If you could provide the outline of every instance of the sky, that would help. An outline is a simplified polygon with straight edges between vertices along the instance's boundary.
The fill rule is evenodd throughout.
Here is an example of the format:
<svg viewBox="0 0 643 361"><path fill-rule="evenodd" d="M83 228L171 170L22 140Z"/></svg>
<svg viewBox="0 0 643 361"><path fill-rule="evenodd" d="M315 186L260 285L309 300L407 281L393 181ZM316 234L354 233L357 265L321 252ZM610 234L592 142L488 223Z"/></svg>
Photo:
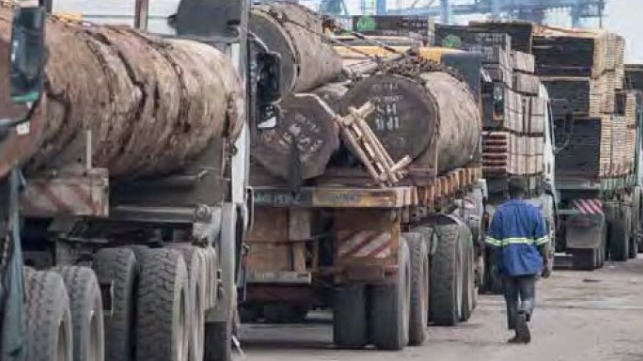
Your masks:
<svg viewBox="0 0 643 361"><path fill-rule="evenodd" d="M605 23L606 28L621 34L627 38L627 61L634 63L643 63L643 0L608 0L607 11L607 17Z"/></svg>

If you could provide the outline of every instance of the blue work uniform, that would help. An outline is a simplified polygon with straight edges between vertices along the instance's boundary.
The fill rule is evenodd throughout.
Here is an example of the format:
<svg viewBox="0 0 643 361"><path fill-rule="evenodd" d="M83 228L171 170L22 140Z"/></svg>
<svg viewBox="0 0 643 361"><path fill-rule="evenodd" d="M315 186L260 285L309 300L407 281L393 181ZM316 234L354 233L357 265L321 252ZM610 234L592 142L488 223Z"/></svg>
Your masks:
<svg viewBox="0 0 643 361"><path fill-rule="evenodd" d="M509 329L515 329L518 312L525 312L529 321L535 307L535 285L537 277L543 270L543 261L537 247L545 244L549 241L546 224L538 209L534 206L520 200L511 200L502 205L497 211L494 216L487 234L486 243L495 253L495 259L498 275L502 278L507 311L507 325Z"/></svg>
<svg viewBox="0 0 643 361"><path fill-rule="evenodd" d="M536 207L521 200L511 200L502 205L495 214L487 233L486 244L497 250L496 257L498 272L500 276L512 276L534 275L541 274L543 267L543 263L537 247L548 243L549 239L544 219Z"/></svg>

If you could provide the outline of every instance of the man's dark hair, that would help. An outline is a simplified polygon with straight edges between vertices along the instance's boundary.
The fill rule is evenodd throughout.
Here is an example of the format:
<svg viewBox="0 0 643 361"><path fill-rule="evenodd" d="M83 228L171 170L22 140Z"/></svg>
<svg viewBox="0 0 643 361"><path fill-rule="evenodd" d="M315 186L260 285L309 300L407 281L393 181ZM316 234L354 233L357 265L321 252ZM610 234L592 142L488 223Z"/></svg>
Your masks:
<svg viewBox="0 0 643 361"><path fill-rule="evenodd" d="M521 178L510 178L508 184L508 192L511 199L514 199L522 197L525 195L527 186L526 185L525 181Z"/></svg>

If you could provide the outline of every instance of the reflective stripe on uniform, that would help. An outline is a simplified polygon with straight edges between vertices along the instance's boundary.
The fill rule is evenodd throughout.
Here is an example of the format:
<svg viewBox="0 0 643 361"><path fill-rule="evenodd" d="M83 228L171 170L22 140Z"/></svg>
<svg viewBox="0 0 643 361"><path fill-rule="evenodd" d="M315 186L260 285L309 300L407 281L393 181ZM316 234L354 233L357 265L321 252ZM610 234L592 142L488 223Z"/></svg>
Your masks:
<svg viewBox="0 0 643 361"><path fill-rule="evenodd" d="M503 246L511 244L527 244L529 245L534 243L534 240L531 238L519 237L516 237L512 238L506 238L502 240L502 244Z"/></svg>
<svg viewBox="0 0 643 361"><path fill-rule="evenodd" d="M538 245L543 245L549 242L549 237L547 236L540 238L535 241L535 244Z"/></svg>
<svg viewBox="0 0 643 361"><path fill-rule="evenodd" d="M548 242L548 237L546 236L535 240L531 238L519 237L507 238L500 240L487 236L486 239L486 243L490 245L498 247L502 247L507 246L513 244L522 244L531 245L533 244L540 245L544 244Z"/></svg>
<svg viewBox="0 0 643 361"><path fill-rule="evenodd" d="M502 242L501 241L491 237L487 236L485 240L486 243L493 246L500 247L502 246Z"/></svg>

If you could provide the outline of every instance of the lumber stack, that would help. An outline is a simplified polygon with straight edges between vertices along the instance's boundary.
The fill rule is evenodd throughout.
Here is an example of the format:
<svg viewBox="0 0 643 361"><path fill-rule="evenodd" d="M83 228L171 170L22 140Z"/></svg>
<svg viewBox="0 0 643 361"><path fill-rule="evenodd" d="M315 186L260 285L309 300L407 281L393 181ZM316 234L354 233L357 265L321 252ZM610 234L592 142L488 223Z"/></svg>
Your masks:
<svg viewBox="0 0 643 361"><path fill-rule="evenodd" d="M530 176L543 174L543 159L544 125L547 106L546 101L539 97L541 82L535 74L535 60L532 54L527 53L531 48L531 28L526 22L513 25L505 23L473 23L469 26L460 26L438 25L436 29L436 40L438 45L454 47L471 52L481 54L484 68L494 83L483 90L482 98L484 131L482 137L483 167L486 178L505 178L509 176ZM519 39L518 46L514 45L511 33Z"/></svg>
<svg viewBox="0 0 643 361"><path fill-rule="evenodd" d="M551 28L538 28L534 37L533 53L537 60L536 73L541 77L541 81L546 85L552 98L557 99L571 99L573 103L571 107L575 115L587 117L599 117L603 114L613 114L615 110L616 91L623 88L624 82L624 39L616 34L600 31L589 31L567 30Z"/></svg>
<svg viewBox="0 0 643 361"><path fill-rule="evenodd" d="M623 91L625 84L625 67L624 62L625 42L621 36L603 31L566 30L550 28L540 28L535 32L533 49L537 60L536 72L547 87L550 97L554 99L567 99L573 116L574 124L556 124L557 139L567 139L567 145L557 156L557 172L563 176L599 178L621 177L631 173L634 165L637 97L635 92ZM560 114L555 114L558 123L570 123Z"/></svg>
<svg viewBox="0 0 643 361"><path fill-rule="evenodd" d="M607 116L586 118L570 123L566 118L556 118L555 123L555 132L556 138L565 140L566 147L557 155L556 162L556 176L597 179L610 176L611 170L612 146L612 120Z"/></svg>

